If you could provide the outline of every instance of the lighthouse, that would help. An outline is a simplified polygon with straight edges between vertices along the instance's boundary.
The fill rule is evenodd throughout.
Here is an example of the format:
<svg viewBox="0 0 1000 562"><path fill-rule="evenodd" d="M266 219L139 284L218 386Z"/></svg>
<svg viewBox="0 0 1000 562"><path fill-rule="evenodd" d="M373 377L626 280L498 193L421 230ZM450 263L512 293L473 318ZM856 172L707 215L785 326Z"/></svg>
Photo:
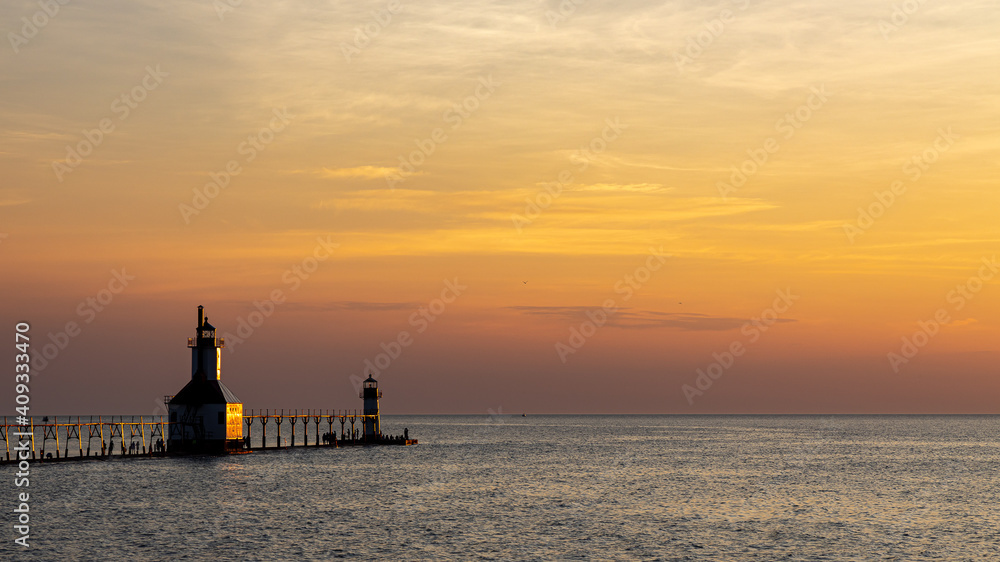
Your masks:
<svg viewBox="0 0 1000 562"><path fill-rule="evenodd" d="M369 376L363 383L362 391L360 396L363 400L363 414L366 416L363 423L364 435L365 441L379 441L381 437L379 411L379 399L381 395L377 382L370 373Z"/></svg>
<svg viewBox="0 0 1000 562"><path fill-rule="evenodd" d="M187 340L192 353L192 368L191 379L182 390L169 401L168 406L170 424L169 447L172 452L221 452L243 449L243 436L242 403L221 381L221 350L225 345L224 339L216 337L216 331L204 314L204 306L199 306L196 336Z"/></svg>

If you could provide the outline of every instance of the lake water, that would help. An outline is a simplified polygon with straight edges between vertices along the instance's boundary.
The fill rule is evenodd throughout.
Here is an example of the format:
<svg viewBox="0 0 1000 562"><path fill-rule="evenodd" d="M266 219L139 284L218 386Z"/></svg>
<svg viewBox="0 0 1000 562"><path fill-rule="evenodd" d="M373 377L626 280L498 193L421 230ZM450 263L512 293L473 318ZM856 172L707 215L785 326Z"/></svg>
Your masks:
<svg viewBox="0 0 1000 562"><path fill-rule="evenodd" d="M400 434L405 426L419 446L300 449L224 457L145 459L38 464L31 465L31 549L14 545L15 467L3 466L2 496L7 531L0 558L24 560L327 560L340 558L406 560L1000 560L1000 432L1000 417L986 416L385 416L383 431Z"/></svg>

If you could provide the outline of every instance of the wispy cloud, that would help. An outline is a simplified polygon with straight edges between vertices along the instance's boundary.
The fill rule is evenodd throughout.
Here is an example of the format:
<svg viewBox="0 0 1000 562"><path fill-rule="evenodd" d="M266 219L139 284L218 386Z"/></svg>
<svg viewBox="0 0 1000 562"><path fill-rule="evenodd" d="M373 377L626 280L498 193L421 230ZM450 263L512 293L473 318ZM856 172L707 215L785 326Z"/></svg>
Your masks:
<svg viewBox="0 0 1000 562"><path fill-rule="evenodd" d="M366 165L349 168L343 168L331 169L325 167L318 171L317 175L324 178L353 178L376 179L383 178L389 174L398 172L397 168L384 167Z"/></svg>
<svg viewBox="0 0 1000 562"><path fill-rule="evenodd" d="M615 192L657 194L672 191L672 188L665 187L661 184L651 183L619 184L615 183L600 183L596 184L588 184L576 186L570 189L576 191Z"/></svg>
<svg viewBox="0 0 1000 562"><path fill-rule="evenodd" d="M606 325L627 329L645 329L668 328L690 331L722 331L738 329L749 321L745 318L718 316L696 313L678 313L624 308L619 310L609 317ZM586 312L598 310L594 307L576 306L511 306L506 308L526 314L551 317L570 322L578 321L587 319ZM792 322L796 320L783 318L776 321L783 323Z"/></svg>
<svg viewBox="0 0 1000 562"><path fill-rule="evenodd" d="M368 301L354 301L346 300L344 301L336 301L309 303L287 303L286 308L290 309L314 311L350 311L381 312L407 310L414 310L420 306L417 302L390 302Z"/></svg>

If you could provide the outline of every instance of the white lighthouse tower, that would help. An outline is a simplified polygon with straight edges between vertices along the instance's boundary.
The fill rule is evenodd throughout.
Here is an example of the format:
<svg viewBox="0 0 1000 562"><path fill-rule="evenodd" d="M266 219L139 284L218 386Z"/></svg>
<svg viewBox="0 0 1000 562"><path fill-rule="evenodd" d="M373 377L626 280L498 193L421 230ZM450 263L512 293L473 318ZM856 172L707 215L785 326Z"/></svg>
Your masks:
<svg viewBox="0 0 1000 562"><path fill-rule="evenodd" d="M371 374L363 383L363 387L360 396L363 400L363 414L370 417L365 417L363 422L364 436L364 441L379 441L381 437L379 410L379 399L381 396L381 392L378 388L378 384Z"/></svg>
<svg viewBox="0 0 1000 562"><path fill-rule="evenodd" d="M192 370L191 379L183 389L169 401L170 434L169 449L175 452L222 452L243 448L243 436L242 403L221 381L221 350L225 345L224 340L216 337L216 330L204 315L203 307L199 305L196 337L187 339L192 352Z"/></svg>

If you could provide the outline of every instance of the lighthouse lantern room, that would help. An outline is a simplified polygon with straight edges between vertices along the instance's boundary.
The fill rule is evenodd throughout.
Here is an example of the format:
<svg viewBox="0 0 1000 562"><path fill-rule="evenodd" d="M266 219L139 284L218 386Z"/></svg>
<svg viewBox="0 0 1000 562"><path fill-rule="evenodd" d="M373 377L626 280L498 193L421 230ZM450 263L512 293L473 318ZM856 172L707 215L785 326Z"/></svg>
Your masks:
<svg viewBox="0 0 1000 562"><path fill-rule="evenodd" d="M216 331L205 316L203 306L199 306L196 337L187 339L192 352L192 378L183 389L168 402L170 426L169 448L174 452L224 452L243 448L243 436L242 403L221 381L221 350L225 345L224 339L216 337Z"/></svg>

